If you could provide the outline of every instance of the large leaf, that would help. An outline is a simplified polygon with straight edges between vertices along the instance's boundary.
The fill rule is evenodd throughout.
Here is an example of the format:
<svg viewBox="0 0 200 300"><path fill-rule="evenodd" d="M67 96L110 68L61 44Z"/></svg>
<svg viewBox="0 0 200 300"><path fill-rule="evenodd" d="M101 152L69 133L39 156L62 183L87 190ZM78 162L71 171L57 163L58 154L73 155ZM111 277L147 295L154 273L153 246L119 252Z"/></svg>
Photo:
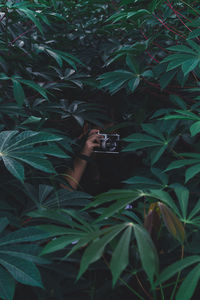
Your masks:
<svg viewBox="0 0 200 300"><path fill-rule="evenodd" d="M112 241L116 235L117 236L127 225L128 224L123 224L121 225L117 225L110 228L110 231L101 238L94 240L86 249L82 257L81 262L78 278L82 277L81 276L87 269L90 264L96 261L102 256L104 249L108 243Z"/></svg>
<svg viewBox="0 0 200 300"><path fill-rule="evenodd" d="M32 286L43 287L39 271L38 270L34 264L23 259L13 257L5 254L1 254L0 259L0 263L3 267L7 269L7 270L14 278L14 279L23 284L31 285Z"/></svg>
<svg viewBox="0 0 200 300"><path fill-rule="evenodd" d="M141 259L142 265L152 285L154 279L155 278L153 277L158 275L159 264L158 255L155 247L148 232L147 233L146 229L139 225L134 224L134 226L133 226L137 242L139 254Z"/></svg>
<svg viewBox="0 0 200 300"><path fill-rule="evenodd" d="M193 264L200 262L200 256L190 256L183 259L172 264L163 270L159 276L157 282L154 284L158 285L163 283L172 277L177 273L181 271L187 267L192 265Z"/></svg>
<svg viewBox="0 0 200 300"><path fill-rule="evenodd" d="M188 300L192 299L192 297L196 288L197 285L200 278L200 265L199 263L196 267L195 266L186 277L182 283L176 295L176 300Z"/></svg>
<svg viewBox="0 0 200 300"><path fill-rule="evenodd" d="M132 229L133 227L131 223L130 224L126 230L125 230L120 239L114 251L113 251L110 267L112 273L113 281L113 285L114 285L122 272L127 266L129 262L129 246L131 238Z"/></svg>
<svg viewBox="0 0 200 300"><path fill-rule="evenodd" d="M24 242L29 242L36 241L47 238L48 236L49 235L45 232L37 228L33 227L26 227L28 228L23 228L16 231L10 233L5 236L0 238L0 246L11 244L19 243Z"/></svg>
<svg viewBox="0 0 200 300"><path fill-rule="evenodd" d="M24 168L22 163L25 162L33 167L48 173L56 173L52 165L45 155L52 155L57 157L68 158L69 156L62 151L57 145L52 144L52 148L50 143L46 146L38 146L38 144L43 143L58 141L62 140L62 138L58 136L51 134L43 132L26 131L19 133L16 131L4 131L0 133L1 148L0 146L0 158L2 158L5 166L11 174L23 182L24 178ZM36 147L31 147L34 145Z"/></svg>

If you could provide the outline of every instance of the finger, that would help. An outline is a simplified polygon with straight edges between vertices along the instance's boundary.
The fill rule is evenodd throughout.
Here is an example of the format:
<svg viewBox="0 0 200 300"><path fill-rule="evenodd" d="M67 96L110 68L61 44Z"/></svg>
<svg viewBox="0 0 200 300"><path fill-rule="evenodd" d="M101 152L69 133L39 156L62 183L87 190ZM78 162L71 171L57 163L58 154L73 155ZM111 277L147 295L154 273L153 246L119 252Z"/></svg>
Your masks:
<svg viewBox="0 0 200 300"><path fill-rule="evenodd" d="M100 133L99 132L99 130L97 129L92 129L91 131L90 129L89 136L96 134Z"/></svg>
<svg viewBox="0 0 200 300"><path fill-rule="evenodd" d="M94 140L99 141L101 140L103 136L102 136L98 134L94 134L90 136L89 136L87 140L90 141L96 141Z"/></svg>
<svg viewBox="0 0 200 300"><path fill-rule="evenodd" d="M92 149L96 148L95 147L99 148L100 146L101 145L97 143L93 143L92 145Z"/></svg>

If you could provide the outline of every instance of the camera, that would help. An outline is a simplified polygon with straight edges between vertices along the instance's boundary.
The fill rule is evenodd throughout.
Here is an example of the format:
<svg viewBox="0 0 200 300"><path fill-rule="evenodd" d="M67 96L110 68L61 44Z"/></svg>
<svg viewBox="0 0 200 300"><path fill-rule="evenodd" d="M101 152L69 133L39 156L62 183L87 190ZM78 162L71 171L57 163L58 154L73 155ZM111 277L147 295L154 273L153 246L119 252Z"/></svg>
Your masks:
<svg viewBox="0 0 200 300"><path fill-rule="evenodd" d="M100 140L100 147L94 149L94 152L103 153L119 153L119 147L120 135L118 134L113 134L97 133L103 137Z"/></svg>

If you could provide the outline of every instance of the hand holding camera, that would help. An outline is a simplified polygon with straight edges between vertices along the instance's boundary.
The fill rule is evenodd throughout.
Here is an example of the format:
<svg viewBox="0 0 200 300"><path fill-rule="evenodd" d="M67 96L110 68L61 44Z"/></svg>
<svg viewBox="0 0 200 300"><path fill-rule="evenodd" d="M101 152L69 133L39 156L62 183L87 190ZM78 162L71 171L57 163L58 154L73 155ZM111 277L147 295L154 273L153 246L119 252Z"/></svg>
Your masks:
<svg viewBox="0 0 200 300"><path fill-rule="evenodd" d="M98 153L115 153L113 154L119 153L119 147L120 135L118 134L111 134L99 133L99 130L95 129L92 129L89 133L88 137L86 141L83 149L81 153L84 155L91 157L89 156L91 156L93 152Z"/></svg>
<svg viewBox="0 0 200 300"><path fill-rule="evenodd" d="M99 134L99 130L95 129L92 129L89 133L88 137L85 143L83 150L82 149L81 154L85 155L89 157L91 156L94 151L95 148L99 148L101 144L101 140L102 136L103 135Z"/></svg>

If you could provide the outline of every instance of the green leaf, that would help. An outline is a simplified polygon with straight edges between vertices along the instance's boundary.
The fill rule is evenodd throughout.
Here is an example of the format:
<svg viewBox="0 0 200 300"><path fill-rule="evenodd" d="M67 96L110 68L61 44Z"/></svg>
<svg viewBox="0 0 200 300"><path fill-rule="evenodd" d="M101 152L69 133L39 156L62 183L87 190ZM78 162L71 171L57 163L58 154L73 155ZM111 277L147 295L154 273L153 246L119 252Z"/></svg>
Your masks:
<svg viewBox="0 0 200 300"><path fill-rule="evenodd" d="M190 48L186 46L182 45L178 45L176 46L172 46L167 48L167 49L172 51L179 52L188 53L196 55L196 52L195 52Z"/></svg>
<svg viewBox="0 0 200 300"><path fill-rule="evenodd" d="M144 186L149 186L149 188L153 188L151 187L154 186L158 188L161 188L161 184L157 181L155 180L151 180L153 179L137 176L133 176L135 177L132 177L128 179L123 181L123 183L129 184L132 185L136 185L141 184L142 188Z"/></svg>
<svg viewBox="0 0 200 300"><path fill-rule="evenodd" d="M185 258L170 265L162 271L158 278L157 283L156 281L155 285L159 285L166 281L172 277L177 273L181 271L187 267L190 266L195 263L200 262L200 256L190 256Z"/></svg>
<svg viewBox="0 0 200 300"><path fill-rule="evenodd" d="M15 289L15 282L14 280L7 271L0 266L0 296L2 299L9 300L13 300Z"/></svg>
<svg viewBox="0 0 200 300"><path fill-rule="evenodd" d="M117 190L109 190L109 191L96 196L95 198L96 200L91 202L91 203L84 208L85 209L87 209L91 207L95 207L102 204L107 203L111 201L124 200L124 201L128 200L129 201L133 201L131 200L136 198L135 197L139 196L140 193L129 189L121 189L120 192L116 189Z"/></svg>
<svg viewBox="0 0 200 300"><path fill-rule="evenodd" d="M24 7L19 7L18 9L24 13L27 17L28 18L33 22L42 34L43 34L43 30L41 24L35 16L36 15L37 15L36 13L29 9Z"/></svg>
<svg viewBox="0 0 200 300"><path fill-rule="evenodd" d="M61 69L62 66L62 58L59 56L61 55L59 55L52 50L46 48L46 52L52 57L55 59Z"/></svg>
<svg viewBox="0 0 200 300"><path fill-rule="evenodd" d="M188 217L188 220L191 220L200 210L200 200L198 200L198 201L190 213Z"/></svg>
<svg viewBox="0 0 200 300"><path fill-rule="evenodd" d="M80 237L71 235L69 236L64 236L56 238L55 238L51 241L45 246L40 254L40 255L44 255L47 254L61 250L62 250L67 246L76 241L80 239Z"/></svg>
<svg viewBox="0 0 200 300"><path fill-rule="evenodd" d="M186 104L179 96L175 95L170 95L170 99L174 104L178 105L181 109L186 110L187 109L187 105Z"/></svg>
<svg viewBox="0 0 200 300"><path fill-rule="evenodd" d="M12 78L13 85L13 89L14 97L19 107L21 107L23 104L24 103L25 97L24 91L19 81L16 80Z"/></svg>
<svg viewBox="0 0 200 300"><path fill-rule="evenodd" d="M134 228L135 235L138 247L140 257L142 264L143 267L152 285L154 278L155 274L157 277L159 266L159 262L157 252L155 247L148 232L147 233L146 229L139 225L134 224L133 228Z"/></svg>
<svg viewBox="0 0 200 300"><path fill-rule="evenodd" d="M180 159L178 160L177 160L171 163L170 164L165 171L168 171L182 167L192 164L198 163L199 161L199 159Z"/></svg>
<svg viewBox="0 0 200 300"><path fill-rule="evenodd" d="M162 91L165 87L169 86L168 85L174 77L175 76L177 71L166 70L169 72L164 73L160 78L160 84Z"/></svg>
<svg viewBox="0 0 200 300"><path fill-rule="evenodd" d="M24 168L22 164L21 164L15 159L9 157L3 156L2 158L5 165L5 166L10 173L22 182L24 181Z"/></svg>
<svg viewBox="0 0 200 300"><path fill-rule="evenodd" d="M120 199L115 203L104 209L104 210L100 217L95 220L95 223L99 223L98 222L115 214L116 213L118 213L121 209L125 208L127 204L134 202L132 201L136 201L140 196L140 193L138 191L134 192L132 190L132 192L129 197L123 198L123 194L121 194L121 199ZM119 191L119 195L120 197L120 193ZM113 200L115 200L114 197Z"/></svg>
<svg viewBox="0 0 200 300"><path fill-rule="evenodd" d="M196 175L200 172L200 164L197 164L193 166L188 168L185 173L185 181L186 183Z"/></svg>
<svg viewBox="0 0 200 300"><path fill-rule="evenodd" d="M175 186L174 190L179 201L180 206L183 218L186 219L187 215L188 204L189 198L189 190L185 187L181 185L176 185L178 186Z"/></svg>
<svg viewBox="0 0 200 300"><path fill-rule="evenodd" d="M193 124L192 125L190 128L190 132L192 137L199 133L200 131L200 121L198 121Z"/></svg>
<svg viewBox="0 0 200 300"><path fill-rule="evenodd" d="M200 29L198 28L189 33L187 40L188 39L193 39L199 36L200 36Z"/></svg>
<svg viewBox="0 0 200 300"><path fill-rule="evenodd" d="M148 134L153 135L153 136L158 138L162 140L165 140L165 138L163 134L161 133L163 132L160 132L158 127L152 124L145 123L141 125L143 130L147 132Z"/></svg>
<svg viewBox="0 0 200 300"><path fill-rule="evenodd" d="M57 157L62 158L66 158L64 159L70 158L70 156L66 154L63 150L56 145L54 144L48 144L50 145L40 146L35 149L34 148L34 153L43 153L48 155Z"/></svg>
<svg viewBox="0 0 200 300"><path fill-rule="evenodd" d="M94 240L86 249L82 257L81 262L78 278L78 280L87 269L90 264L96 261L102 256L105 246L119 234L127 225L128 224L121 224L123 225L118 225L111 227L110 226L110 231L101 238Z"/></svg>
<svg viewBox="0 0 200 300"><path fill-rule="evenodd" d="M182 283L176 295L176 300L188 300L192 299L192 297L197 286L198 282L200 278L200 264L199 264L191 270Z"/></svg>
<svg viewBox="0 0 200 300"><path fill-rule="evenodd" d="M200 62L200 60L198 58L195 58L188 60L183 63L182 66L182 70L184 74L185 77L189 72L190 72L196 68L196 67Z"/></svg>
<svg viewBox="0 0 200 300"><path fill-rule="evenodd" d="M51 163L45 157L44 159L39 157L35 157L32 155L27 154L25 153L17 154L17 152L15 152L14 154L13 152L13 157L14 157L19 160L24 162L35 168L48 173L56 173ZM10 156L12 156L11 154Z"/></svg>
<svg viewBox="0 0 200 300"><path fill-rule="evenodd" d="M139 66L137 60L135 60L135 59L131 54L127 54L126 59L126 63L128 67L129 67L131 71L135 73L136 75L139 74Z"/></svg>
<svg viewBox="0 0 200 300"><path fill-rule="evenodd" d="M47 238L48 236L49 235L45 232L37 228L29 226L29 227L18 230L10 233L5 236L0 238L0 246L11 244L14 244L24 242L31 242L36 241Z"/></svg>
<svg viewBox="0 0 200 300"><path fill-rule="evenodd" d="M14 244L7 246L8 245L2 246L0 248L0 253L6 254L10 256L12 256L18 258L18 257L31 262L34 263L42 265L44 264L48 264L51 262L47 260L38 256L40 251L41 250L39 246L35 244L21 244L13 245Z"/></svg>
<svg viewBox="0 0 200 300"><path fill-rule="evenodd" d="M154 149L151 153L151 163L152 165L156 163L160 158L165 151L167 149L168 145L162 145L164 146Z"/></svg>
<svg viewBox="0 0 200 300"><path fill-rule="evenodd" d="M111 263L110 264L110 268L112 273L113 281L113 285L115 285L115 284L123 270L126 268L129 262L129 246L131 237L132 229L132 223L130 223L130 224L126 230L125 230L120 239L112 255Z"/></svg>
<svg viewBox="0 0 200 300"><path fill-rule="evenodd" d="M14 279L23 284L40 287L43 288L43 287L39 271L38 270L34 264L25 260L18 258L13 257L5 254L1 254L0 259L0 263L3 267L7 269L7 270L14 278Z"/></svg>
<svg viewBox="0 0 200 300"><path fill-rule="evenodd" d="M137 77L130 80L129 79L128 86L131 92L134 92L135 90L138 86L140 82L140 78L138 75Z"/></svg>
<svg viewBox="0 0 200 300"><path fill-rule="evenodd" d="M187 40L187 43L196 51L196 55L198 55L200 51L200 46L192 40Z"/></svg>
<svg viewBox="0 0 200 300"><path fill-rule="evenodd" d="M23 79L19 79L17 80L24 84L28 86L29 87L30 87L36 91L46 99L48 99L46 92L46 90L39 85L33 82L33 81Z"/></svg>

